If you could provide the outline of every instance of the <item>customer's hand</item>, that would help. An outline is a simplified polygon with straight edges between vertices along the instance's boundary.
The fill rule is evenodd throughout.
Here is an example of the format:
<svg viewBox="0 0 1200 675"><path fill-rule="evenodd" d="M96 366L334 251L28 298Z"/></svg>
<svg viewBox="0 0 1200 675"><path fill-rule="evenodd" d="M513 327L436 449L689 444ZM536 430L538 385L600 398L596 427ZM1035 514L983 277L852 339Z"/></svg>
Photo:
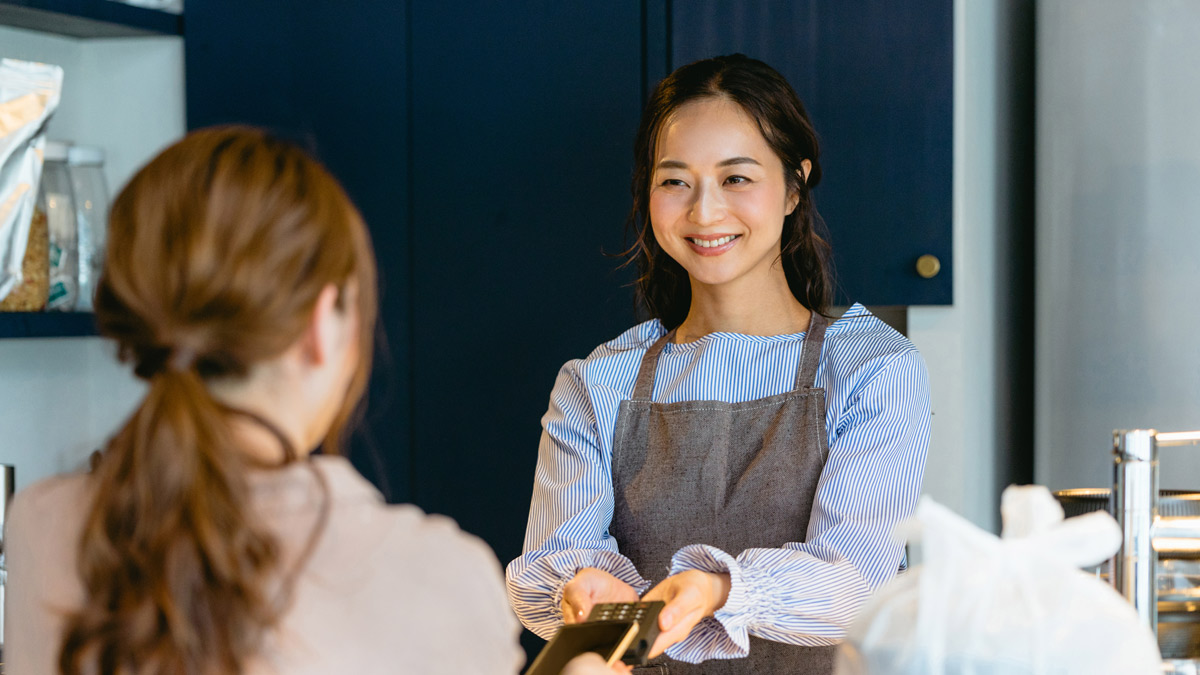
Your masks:
<svg viewBox="0 0 1200 675"><path fill-rule="evenodd" d="M562 608L564 624L571 624L585 621L591 612L593 605L600 603L625 602L638 602L637 592L628 584L605 571L595 568L583 568L563 588Z"/></svg>
<svg viewBox="0 0 1200 675"><path fill-rule="evenodd" d="M642 601L660 600L667 603L659 615L660 633L650 651L650 657L658 656L670 646L686 638L694 626L706 616L710 616L724 605L727 599L731 584L729 573L713 573L696 570L689 570L669 577L657 585L644 595Z"/></svg>
<svg viewBox="0 0 1200 675"><path fill-rule="evenodd" d="M588 652L572 659L562 671L560 675L612 675L613 673L628 674L632 672L631 667L618 660L610 667L606 665L604 659L594 652Z"/></svg>

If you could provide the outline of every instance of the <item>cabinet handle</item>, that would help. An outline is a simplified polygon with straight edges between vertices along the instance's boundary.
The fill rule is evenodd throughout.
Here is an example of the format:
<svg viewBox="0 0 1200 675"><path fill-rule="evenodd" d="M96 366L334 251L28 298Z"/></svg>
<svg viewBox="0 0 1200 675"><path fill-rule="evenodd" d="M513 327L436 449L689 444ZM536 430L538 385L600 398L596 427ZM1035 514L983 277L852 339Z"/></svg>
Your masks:
<svg viewBox="0 0 1200 675"><path fill-rule="evenodd" d="M940 260L935 256L930 254L926 254L919 257L916 262L916 271L922 278L929 279L933 278L940 272L941 266Z"/></svg>

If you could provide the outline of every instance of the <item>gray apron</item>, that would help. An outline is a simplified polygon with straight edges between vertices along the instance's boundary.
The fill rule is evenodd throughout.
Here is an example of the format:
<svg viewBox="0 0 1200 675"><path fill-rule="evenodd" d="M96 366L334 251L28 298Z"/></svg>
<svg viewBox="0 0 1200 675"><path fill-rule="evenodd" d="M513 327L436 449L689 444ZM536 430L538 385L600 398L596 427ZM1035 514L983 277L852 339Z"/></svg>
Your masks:
<svg viewBox="0 0 1200 675"><path fill-rule="evenodd" d="M613 450L614 513L609 532L647 580L655 584L667 576L672 554L688 544L709 544L735 556L749 548L777 548L786 542L799 542L805 539L818 481L828 454L824 390L813 386L828 320L815 312L804 340L794 391L746 402L688 401L664 404L651 401L658 358L675 331L657 340L643 356L632 399L621 403L616 423ZM832 674L835 647L802 647L751 637L747 659L713 660L694 665L660 657L650 667L635 669L635 673L700 674Z"/></svg>

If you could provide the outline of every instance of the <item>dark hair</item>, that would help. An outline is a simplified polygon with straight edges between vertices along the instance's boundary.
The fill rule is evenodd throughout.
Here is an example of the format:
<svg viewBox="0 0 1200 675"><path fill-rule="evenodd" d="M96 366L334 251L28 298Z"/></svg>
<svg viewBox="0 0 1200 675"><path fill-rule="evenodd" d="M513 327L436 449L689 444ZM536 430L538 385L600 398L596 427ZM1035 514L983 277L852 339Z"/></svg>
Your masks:
<svg viewBox="0 0 1200 675"><path fill-rule="evenodd" d="M80 538L77 561L84 592L82 608L66 617L59 668L62 673L182 673L193 675L241 672L288 605L292 575L281 575L282 553L277 540L251 510L246 471L256 465L237 449L229 415L255 416L223 406L208 390L209 379L246 377L253 365L281 354L303 334L322 290L331 284L339 288L339 307L357 303L359 336L358 368L323 447L333 451L366 386L376 310L375 269L369 236L360 216L336 180L301 150L252 128L228 127L196 131L168 148L137 173L113 203L104 271L98 285L95 312L101 333L117 341L120 355L148 385L144 399L94 466L95 495ZM325 508L307 551L311 550L328 509L328 493ZM276 429L287 456L296 454Z"/></svg>
<svg viewBox="0 0 1200 675"><path fill-rule="evenodd" d="M639 276L637 280L638 302L645 311L671 329L681 324L689 313L691 289L687 272L659 246L649 222L649 193L660 130L678 108L689 102L709 98L723 98L737 103L756 122L764 138L782 162L787 187L799 196L798 206L783 220L781 261L791 292L808 310L825 314L832 295L830 247L823 235L824 225L814 206L811 191L821 179L818 137L799 98L783 76L766 64L738 53L702 60L678 68L657 85L646 104L635 141L632 186L633 205L626 226L627 238L634 240L624 254L638 265ZM803 159L812 162L807 181L800 179Z"/></svg>

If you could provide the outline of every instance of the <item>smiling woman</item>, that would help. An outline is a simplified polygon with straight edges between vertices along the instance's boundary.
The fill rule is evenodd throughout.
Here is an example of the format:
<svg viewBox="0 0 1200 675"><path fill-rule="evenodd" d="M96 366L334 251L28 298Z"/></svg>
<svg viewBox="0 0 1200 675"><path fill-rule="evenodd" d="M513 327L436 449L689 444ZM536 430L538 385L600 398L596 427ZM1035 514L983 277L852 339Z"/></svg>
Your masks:
<svg viewBox="0 0 1200 675"><path fill-rule="evenodd" d="M929 433L928 382L923 362L911 343L857 304L831 325L828 252L810 191L821 178L816 134L793 90L775 70L760 62L736 54L682 66L657 86L645 109L635 145L630 257L639 265L639 300L652 318L562 368L545 415L524 554L506 569L510 602L527 627L545 637L588 614L595 603L646 599L666 600L654 653L658 673L832 673L833 647L867 596L904 565L902 548L889 536L894 525L912 512L920 488Z"/></svg>

